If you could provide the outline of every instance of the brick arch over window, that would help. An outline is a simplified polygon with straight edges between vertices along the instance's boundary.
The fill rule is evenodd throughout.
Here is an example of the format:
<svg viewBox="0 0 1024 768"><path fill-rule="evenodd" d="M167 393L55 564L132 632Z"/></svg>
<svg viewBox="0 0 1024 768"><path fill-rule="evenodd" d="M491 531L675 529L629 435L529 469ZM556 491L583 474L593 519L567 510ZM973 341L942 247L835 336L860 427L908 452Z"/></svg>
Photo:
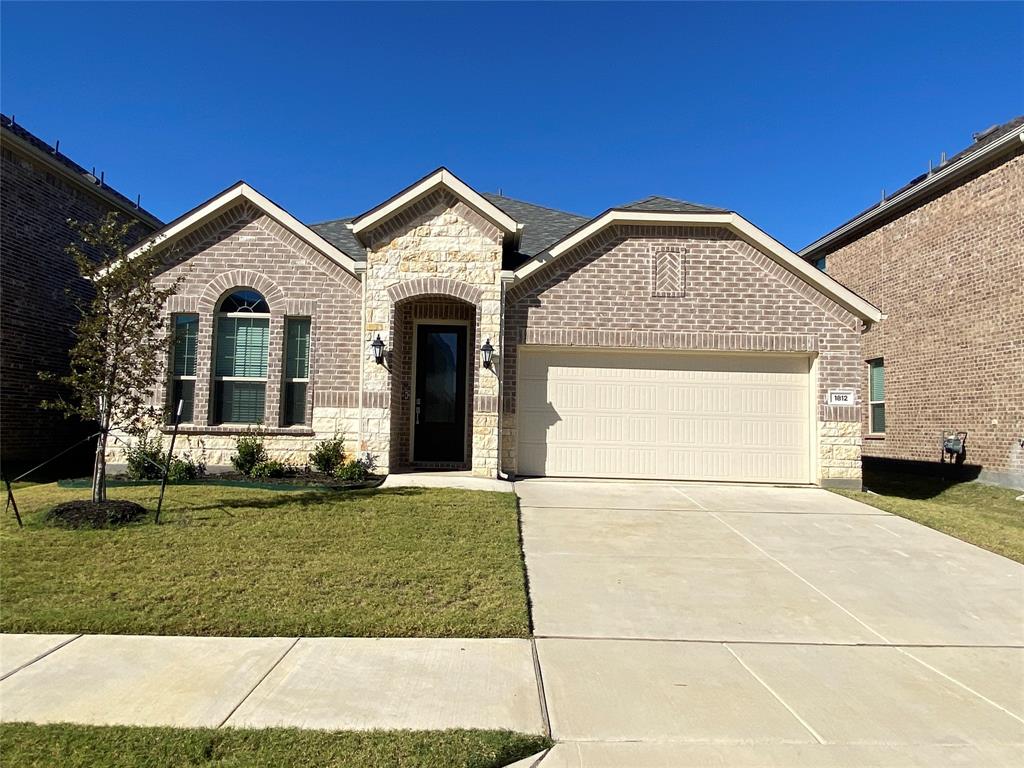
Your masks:
<svg viewBox="0 0 1024 768"><path fill-rule="evenodd" d="M434 295L447 296L465 301L478 306L481 300L482 291L478 288L458 280L449 278L426 277L404 281L392 286L387 289L389 297L394 304L410 298L423 295Z"/></svg>
<svg viewBox="0 0 1024 768"><path fill-rule="evenodd" d="M219 274L213 278L205 288L198 303L200 312L213 313L216 309L217 304L224 295L233 289L242 288L250 288L259 292L263 295L271 309L271 313L277 315L283 314L285 307L285 296L282 290L270 279L261 273L249 270L233 270Z"/></svg>

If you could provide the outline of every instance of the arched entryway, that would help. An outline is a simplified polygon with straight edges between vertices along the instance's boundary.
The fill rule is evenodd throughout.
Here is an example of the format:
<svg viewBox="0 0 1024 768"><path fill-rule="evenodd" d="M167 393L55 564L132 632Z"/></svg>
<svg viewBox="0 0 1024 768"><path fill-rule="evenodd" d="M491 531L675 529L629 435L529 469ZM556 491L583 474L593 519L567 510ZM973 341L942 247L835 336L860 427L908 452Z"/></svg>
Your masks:
<svg viewBox="0 0 1024 768"><path fill-rule="evenodd" d="M399 299L394 305L393 321L390 463L391 470L472 470L474 395L477 389L477 306L465 300L442 294L422 294Z"/></svg>

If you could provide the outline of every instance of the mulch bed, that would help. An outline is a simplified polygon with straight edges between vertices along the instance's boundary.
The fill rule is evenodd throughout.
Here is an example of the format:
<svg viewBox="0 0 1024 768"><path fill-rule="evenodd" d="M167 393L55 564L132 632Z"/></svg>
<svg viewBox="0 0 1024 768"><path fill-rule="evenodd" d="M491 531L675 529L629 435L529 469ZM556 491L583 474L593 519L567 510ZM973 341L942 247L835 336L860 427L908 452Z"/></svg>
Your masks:
<svg viewBox="0 0 1024 768"><path fill-rule="evenodd" d="M101 528L125 525L138 521L148 514L145 508L134 502L122 500L112 500L96 503L90 500L76 500L59 504L46 514L45 521L51 525L67 528Z"/></svg>

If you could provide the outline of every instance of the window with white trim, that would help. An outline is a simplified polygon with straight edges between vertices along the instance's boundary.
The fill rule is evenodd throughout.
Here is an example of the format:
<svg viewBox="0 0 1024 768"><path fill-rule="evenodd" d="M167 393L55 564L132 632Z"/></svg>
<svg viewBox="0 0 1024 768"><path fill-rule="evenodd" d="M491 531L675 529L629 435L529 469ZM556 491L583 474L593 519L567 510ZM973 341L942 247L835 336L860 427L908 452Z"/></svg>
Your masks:
<svg viewBox="0 0 1024 768"><path fill-rule="evenodd" d="M310 339L311 322L309 318L287 318L285 325L285 368L284 389L282 401L282 424L286 426L307 424L306 402L309 379Z"/></svg>
<svg viewBox="0 0 1024 768"><path fill-rule="evenodd" d="M194 399L196 375L196 354L199 318L197 314L174 314L173 319L173 343L171 355L171 376L168 401L169 421L173 423L176 416L179 400L182 404L181 423L192 423L194 416Z"/></svg>
<svg viewBox="0 0 1024 768"><path fill-rule="evenodd" d="M214 376L214 415L216 423L247 424L263 423L264 419L269 348L269 306L262 295L252 289L240 289L225 298L216 317Z"/></svg>
<svg viewBox="0 0 1024 768"><path fill-rule="evenodd" d="M868 361L869 371L869 430L870 434L885 434L885 385L884 381L885 371L883 357Z"/></svg>

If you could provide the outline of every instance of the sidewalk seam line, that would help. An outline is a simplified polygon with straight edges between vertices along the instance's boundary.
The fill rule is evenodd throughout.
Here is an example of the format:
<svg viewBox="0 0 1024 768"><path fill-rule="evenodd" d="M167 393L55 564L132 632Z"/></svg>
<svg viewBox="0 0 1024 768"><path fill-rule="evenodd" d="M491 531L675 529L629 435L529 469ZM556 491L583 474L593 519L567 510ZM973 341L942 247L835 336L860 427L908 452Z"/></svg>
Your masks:
<svg viewBox="0 0 1024 768"><path fill-rule="evenodd" d="M78 634L63 642L34 658L5 674L0 677L0 681L6 680L13 675L21 671L56 652L78 639L84 636L84 634Z"/></svg>
<svg viewBox="0 0 1024 768"><path fill-rule="evenodd" d="M829 743L791 706L749 666L744 661L727 643L721 644L753 678L779 702L816 740L820 745Z"/></svg>
<svg viewBox="0 0 1024 768"><path fill-rule="evenodd" d="M549 738L553 738L547 702L542 670L535 638L531 636L530 640L533 663L542 721L545 731L545 735Z"/></svg>
<svg viewBox="0 0 1024 768"><path fill-rule="evenodd" d="M1024 724L1024 719L992 700L982 694L976 690L928 663L918 658L908 651L897 646L896 650L924 667L965 690L1008 715L1018 721Z"/></svg>
<svg viewBox="0 0 1024 768"><path fill-rule="evenodd" d="M685 493L682 489L676 487L675 490L681 495L685 498L691 503L696 505L700 511L708 511L708 509L689 495Z"/></svg>
<svg viewBox="0 0 1024 768"><path fill-rule="evenodd" d="M223 727L227 722L237 711L241 706L278 666L291 651L302 637L296 637L294 640L282 654L260 678L231 710L225 718L216 726L218 729Z"/></svg>
<svg viewBox="0 0 1024 768"><path fill-rule="evenodd" d="M535 639L544 639L584 641L646 642L669 643L752 645L783 646L890 648L894 647L911 649L918 648L930 649L935 648L966 649L1002 649L1017 650L1024 649L1024 645L1006 644L927 643L868 642L811 641L801 640L755 640L728 638L684 638L629 636L538 634Z"/></svg>

